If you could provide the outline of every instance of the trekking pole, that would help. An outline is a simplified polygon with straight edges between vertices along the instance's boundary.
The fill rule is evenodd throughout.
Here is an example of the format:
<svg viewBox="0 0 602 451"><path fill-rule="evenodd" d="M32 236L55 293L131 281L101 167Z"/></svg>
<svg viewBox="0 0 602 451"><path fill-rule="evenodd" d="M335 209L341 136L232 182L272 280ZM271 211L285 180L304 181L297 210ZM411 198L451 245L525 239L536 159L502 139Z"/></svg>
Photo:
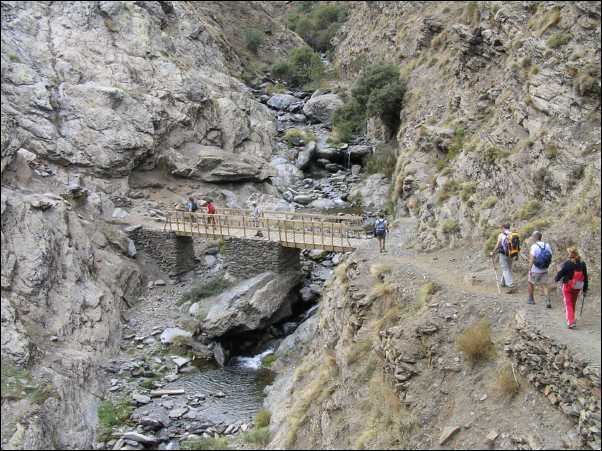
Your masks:
<svg viewBox="0 0 602 451"><path fill-rule="evenodd" d="M586 299L586 294L587 293L583 292L582 301L582 303L580 311L580 317L582 317L584 304Z"/></svg>
<svg viewBox="0 0 602 451"><path fill-rule="evenodd" d="M498 294L502 295L501 294L501 290L498 278L497 269L496 271L495 265L494 256L491 256L491 259L494 272L495 276L496 284L498 292Z"/></svg>

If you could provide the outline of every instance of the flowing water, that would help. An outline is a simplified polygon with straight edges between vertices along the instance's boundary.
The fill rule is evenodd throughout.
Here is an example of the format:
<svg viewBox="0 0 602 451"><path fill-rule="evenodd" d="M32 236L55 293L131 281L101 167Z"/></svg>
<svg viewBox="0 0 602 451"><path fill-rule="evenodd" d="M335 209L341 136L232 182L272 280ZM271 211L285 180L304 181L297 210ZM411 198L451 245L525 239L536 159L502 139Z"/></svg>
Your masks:
<svg viewBox="0 0 602 451"><path fill-rule="evenodd" d="M264 388L272 382L273 376L270 371L261 368L261 363L264 357L273 353L271 349L253 357L234 357L225 368L202 368L200 372L183 377L165 387L167 389L184 389L189 397L202 397L206 398L195 409L204 417L216 423L222 422L228 424L234 423L238 421L251 421L263 406L264 395Z"/></svg>

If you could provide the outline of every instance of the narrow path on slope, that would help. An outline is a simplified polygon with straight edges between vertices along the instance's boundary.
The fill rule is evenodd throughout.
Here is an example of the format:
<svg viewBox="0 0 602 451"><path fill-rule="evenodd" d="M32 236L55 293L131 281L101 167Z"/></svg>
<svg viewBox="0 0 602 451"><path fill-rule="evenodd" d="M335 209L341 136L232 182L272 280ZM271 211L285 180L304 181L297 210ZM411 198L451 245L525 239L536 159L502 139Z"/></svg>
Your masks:
<svg viewBox="0 0 602 451"><path fill-rule="evenodd" d="M414 220L404 219L399 222L399 227L392 232L386 257L392 258L400 264L414 266L420 273L424 273L433 281L461 295L476 295L484 301L493 301L502 303L520 313L530 322L537 325L543 333L560 343L567 346L571 352L594 364L599 367L601 362L602 338L601 328L602 322L600 311L600 283L594 283L587 298L582 317L577 313L577 330L570 330L566 327L564 305L561 292L556 289L551 292L553 309L546 309L543 304L543 294L536 292L536 305L526 304L527 292L526 274L515 273L518 283L518 291L514 294L498 294L490 261L483 254L482 249L477 250L468 248L448 249L430 253L420 253L408 248L407 243L411 241ZM377 244L375 240L370 246L373 250L372 259L378 258ZM473 284L469 280L474 273L476 279ZM581 309L581 297L576 311Z"/></svg>

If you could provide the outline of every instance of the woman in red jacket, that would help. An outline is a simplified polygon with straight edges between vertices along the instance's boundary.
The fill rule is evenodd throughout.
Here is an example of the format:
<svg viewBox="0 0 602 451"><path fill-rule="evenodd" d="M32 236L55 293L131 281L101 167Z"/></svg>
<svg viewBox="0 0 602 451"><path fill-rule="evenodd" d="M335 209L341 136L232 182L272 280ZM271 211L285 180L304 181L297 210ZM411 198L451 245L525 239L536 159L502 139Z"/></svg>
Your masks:
<svg viewBox="0 0 602 451"><path fill-rule="evenodd" d="M567 249L569 258L561 267L555 278L556 283L562 280L562 289L566 311L566 318L568 327L573 330L576 326L575 317L575 308L580 291L587 293L588 287L588 277L586 264L582 261L578 251L574 246Z"/></svg>

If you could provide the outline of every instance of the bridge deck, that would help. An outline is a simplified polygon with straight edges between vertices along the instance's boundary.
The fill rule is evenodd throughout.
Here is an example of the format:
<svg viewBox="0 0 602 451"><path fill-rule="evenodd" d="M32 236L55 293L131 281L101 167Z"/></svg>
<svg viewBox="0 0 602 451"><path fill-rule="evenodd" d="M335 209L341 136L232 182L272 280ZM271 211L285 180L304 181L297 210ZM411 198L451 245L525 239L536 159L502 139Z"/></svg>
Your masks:
<svg viewBox="0 0 602 451"><path fill-rule="evenodd" d="M167 213L164 230L176 233L177 235L196 236L211 238L219 238L232 237L279 242L282 246L303 249L319 249L342 252L354 250L367 235L359 224L358 217L343 217L312 215L301 216L301 219L282 219L267 213L257 218L250 216L247 212L230 210L227 214L192 213L179 211ZM287 214L278 212L281 217Z"/></svg>

